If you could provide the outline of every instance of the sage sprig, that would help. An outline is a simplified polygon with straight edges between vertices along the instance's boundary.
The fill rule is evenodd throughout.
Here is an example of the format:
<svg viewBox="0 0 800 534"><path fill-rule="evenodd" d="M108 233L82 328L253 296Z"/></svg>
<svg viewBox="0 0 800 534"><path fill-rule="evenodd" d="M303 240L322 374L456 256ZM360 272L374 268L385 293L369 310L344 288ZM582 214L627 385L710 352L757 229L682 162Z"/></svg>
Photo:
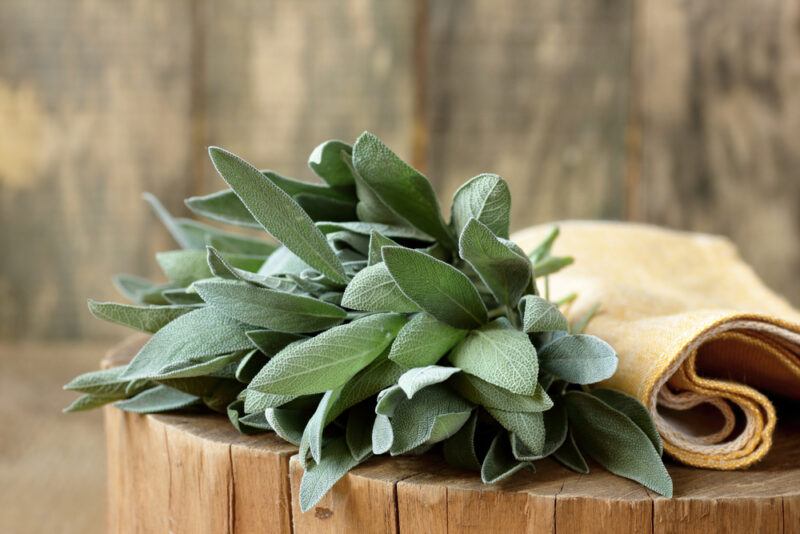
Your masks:
<svg viewBox="0 0 800 534"><path fill-rule="evenodd" d="M89 302L95 316L154 334L127 366L84 374L64 387L84 394L66 410L77 411L112 403L124 410L147 413L178 409L210 409L224 414L243 433L272 431L297 446L305 471L300 490L301 509L308 510L348 471L375 454L419 454L437 448L449 464L478 472L485 483L495 483L550 456L574 471L588 472L587 455L613 472L669 497L673 486L661 459L662 443L646 409L636 399L617 391L591 387L615 374L618 359L612 347L596 337L572 331L558 304L547 299L547 276L572 263L572 258L551 255L557 229L528 255L508 239L511 195L505 182L493 173L476 176L456 192L447 223L429 181L368 132L351 145L328 140L312 151L308 165L323 183L309 184L259 169L223 149L210 148L212 163L230 188L185 202L192 211L211 220L249 228L262 228L280 243L224 231L210 225L172 216L151 194L145 197L182 249L159 253L156 259L169 282L159 284L124 274L115 283L131 304Z"/></svg>

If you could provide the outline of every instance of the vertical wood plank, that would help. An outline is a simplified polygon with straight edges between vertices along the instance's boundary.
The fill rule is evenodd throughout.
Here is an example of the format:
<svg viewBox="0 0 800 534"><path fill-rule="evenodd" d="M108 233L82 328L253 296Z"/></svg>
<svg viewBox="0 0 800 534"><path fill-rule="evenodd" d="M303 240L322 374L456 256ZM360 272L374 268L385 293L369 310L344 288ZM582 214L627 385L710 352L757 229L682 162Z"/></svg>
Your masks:
<svg viewBox="0 0 800 534"><path fill-rule="evenodd" d="M637 78L642 91L636 98L642 141L640 189L641 216L646 221L682 228L726 234L734 239L744 256L769 283L796 304L800 302L797 274L800 269L800 181L797 170L800 165L800 41L797 30L800 8L798 0L736 1L721 3L710 1L650 0L636 4L642 9L637 18L639 43L635 51Z"/></svg>
<svg viewBox="0 0 800 534"><path fill-rule="evenodd" d="M313 179L306 162L312 148L326 139L338 138L351 143L365 129L371 130L400 152L410 153L413 112L413 84L412 67L414 2L385 2L378 0L312 0L301 2L235 0L226 3L206 2L202 16L205 29L205 122L207 144L222 145L258 165L301 179ZM223 185L215 178L212 188ZM207 165L206 172L213 175L213 169Z"/></svg>
<svg viewBox="0 0 800 534"><path fill-rule="evenodd" d="M351 471L334 486L313 509L303 513L299 506L299 490L303 469L296 457L290 461L293 520L294 532L298 534L311 533L315 534L348 532L367 533L399 533L396 485L400 481L433 468L432 460L427 457L376 457Z"/></svg>
<svg viewBox="0 0 800 534"><path fill-rule="evenodd" d="M510 182L513 201L512 225L517 228L548 220L571 218L621 218L624 214L624 175L625 129L628 102L631 13L631 1L573 0L559 2L520 0L445 0L430 3L429 112L430 138L428 174L435 181L446 205L461 182L481 172L496 172Z"/></svg>
<svg viewBox="0 0 800 534"><path fill-rule="evenodd" d="M98 2L90 0L29 2L25 0L10 0L0 3L0 129L0 248L5 251L0 279L0 338L104 336L120 331L91 317L84 306L87 296L106 300L114 295L109 275L122 271L155 275L153 252L170 244L140 198L141 191L153 191L175 207L188 192L191 130L190 96L191 0L163 2L137 1Z"/></svg>

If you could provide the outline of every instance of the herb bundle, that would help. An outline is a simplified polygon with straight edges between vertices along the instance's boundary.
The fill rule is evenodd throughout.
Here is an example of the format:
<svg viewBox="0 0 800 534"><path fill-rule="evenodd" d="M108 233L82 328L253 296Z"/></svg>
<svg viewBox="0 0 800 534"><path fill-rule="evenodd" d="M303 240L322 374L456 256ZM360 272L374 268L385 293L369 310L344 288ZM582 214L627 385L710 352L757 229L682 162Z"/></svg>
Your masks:
<svg viewBox="0 0 800 534"><path fill-rule="evenodd" d="M646 409L636 399L615 390L587 387L612 376L618 364L614 350L600 338L580 333L585 323L569 325L558 305L540 294L536 283L573 261L550 254L557 229L528 256L509 239L510 194L506 183L494 174L482 174L465 183L454 196L449 224L443 219L432 185L370 133L363 133L352 147L340 141L326 141L312 152L308 165L325 183L310 184L258 169L223 149L210 148L211 162L230 188L206 196L189 198L185 203L196 214L218 222L265 230L281 244L171 215L152 195L145 196L182 249L157 254L156 260L169 281L159 285L127 274L116 277L116 285L134 304L89 302L95 316L154 334L128 365L82 374L64 387L83 393L67 410L83 410L114 402L120 409L141 413L207 408L227 415L238 430L245 433L272 431L298 447L304 471L300 494L301 509L308 510L348 471L374 454L420 454L436 447L449 464L478 471L485 484L497 482L549 455L577 472L588 472L585 454L612 472L634 480L663 495L671 495L673 485L661 459L663 445Z"/></svg>

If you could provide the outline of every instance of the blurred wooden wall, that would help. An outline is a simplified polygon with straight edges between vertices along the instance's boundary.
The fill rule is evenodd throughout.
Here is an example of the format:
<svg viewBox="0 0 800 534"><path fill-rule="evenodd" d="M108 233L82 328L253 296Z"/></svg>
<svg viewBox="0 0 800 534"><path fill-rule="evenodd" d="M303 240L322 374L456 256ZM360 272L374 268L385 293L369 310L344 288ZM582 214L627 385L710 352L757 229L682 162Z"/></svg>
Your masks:
<svg viewBox="0 0 800 534"><path fill-rule="evenodd" d="M175 212L184 214L183 197L221 188L205 155L206 145L223 145L256 163L301 178L311 178L304 164L311 148L328 137L351 140L368 128L429 173L446 204L460 182L482 171L498 172L510 182L514 198L514 227L566 217L628 219L729 235L769 284L800 303L800 0L413 0L1 0L0 13L0 338L58 338L118 336L121 330L90 318L84 298L115 298L109 276L120 271L156 276L152 253L172 245L139 198L141 191L155 192Z"/></svg>

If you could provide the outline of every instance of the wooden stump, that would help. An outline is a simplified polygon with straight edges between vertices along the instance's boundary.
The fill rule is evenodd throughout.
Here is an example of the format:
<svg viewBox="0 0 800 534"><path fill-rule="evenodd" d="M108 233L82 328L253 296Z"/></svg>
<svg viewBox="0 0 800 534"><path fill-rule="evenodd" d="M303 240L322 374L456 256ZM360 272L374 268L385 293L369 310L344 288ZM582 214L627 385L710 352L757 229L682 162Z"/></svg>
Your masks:
<svg viewBox="0 0 800 534"><path fill-rule="evenodd" d="M273 435L242 436L223 417L214 415L133 415L112 407L106 408L109 491L109 532L198 533L414 533L608 533L800 533L800 418L788 414L781 420L774 449L763 462L746 471L723 472L668 465L675 487L675 497L668 500L594 465L590 475L577 475L548 460L537 462L537 473L519 473L504 483L492 486L483 485L476 474L450 469L436 456L389 458L374 458L346 475L314 509L301 514L296 497L303 469L292 456L297 450ZM108 355L116 364L126 359L137 347L129 343Z"/></svg>

